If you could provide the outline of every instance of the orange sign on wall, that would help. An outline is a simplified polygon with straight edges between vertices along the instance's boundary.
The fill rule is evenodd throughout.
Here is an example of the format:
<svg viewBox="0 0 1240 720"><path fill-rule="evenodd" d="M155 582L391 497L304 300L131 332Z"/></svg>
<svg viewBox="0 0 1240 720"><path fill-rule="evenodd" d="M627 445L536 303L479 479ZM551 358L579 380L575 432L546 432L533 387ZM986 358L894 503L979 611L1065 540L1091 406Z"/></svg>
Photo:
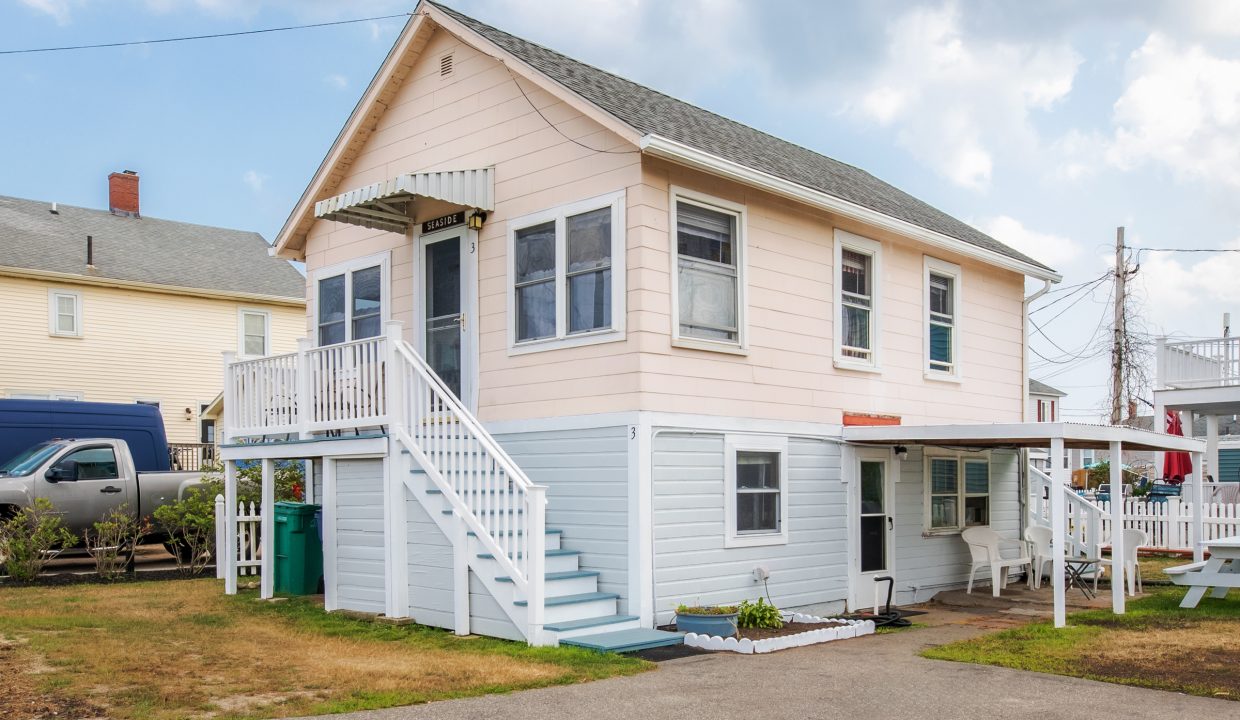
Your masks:
<svg viewBox="0 0 1240 720"><path fill-rule="evenodd" d="M901 417L899 416L865 413L857 413L845 412L843 415L843 426L893 426L901 424Z"/></svg>

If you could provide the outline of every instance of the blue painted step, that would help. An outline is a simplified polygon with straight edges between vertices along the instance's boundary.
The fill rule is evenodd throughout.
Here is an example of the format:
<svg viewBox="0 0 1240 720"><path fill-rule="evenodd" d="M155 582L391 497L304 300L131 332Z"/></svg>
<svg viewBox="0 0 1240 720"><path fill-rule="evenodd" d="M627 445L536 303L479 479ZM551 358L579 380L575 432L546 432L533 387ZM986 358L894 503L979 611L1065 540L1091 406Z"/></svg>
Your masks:
<svg viewBox="0 0 1240 720"><path fill-rule="evenodd" d="M624 653L665 646L683 644L683 633L662 631L648 628L635 628L581 636L560 640L560 644L582 647L603 652Z"/></svg>
<svg viewBox="0 0 1240 720"><path fill-rule="evenodd" d="M544 625L545 630L557 632L562 632L593 627L598 627L638 620L638 616L616 615L558 622Z"/></svg>
<svg viewBox="0 0 1240 720"><path fill-rule="evenodd" d="M545 598L545 606L555 606L576 604L600 600L619 599L619 595L615 593L593 592L551 597ZM527 600L516 600L513 605L525 607L527 604Z"/></svg>
<svg viewBox="0 0 1240 720"><path fill-rule="evenodd" d="M597 571L578 570L574 571L569 571L545 573L545 579L549 581L569 579L585 577L597 577L601 573ZM514 582L510 576L500 576L495 578L496 582L509 583Z"/></svg>
<svg viewBox="0 0 1240 720"><path fill-rule="evenodd" d="M556 556L579 555L581 551L564 549L545 550L545 556ZM491 553L480 553L476 556L481 559L494 559L494 555ZM523 554L518 552L517 557L519 558L523 556Z"/></svg>

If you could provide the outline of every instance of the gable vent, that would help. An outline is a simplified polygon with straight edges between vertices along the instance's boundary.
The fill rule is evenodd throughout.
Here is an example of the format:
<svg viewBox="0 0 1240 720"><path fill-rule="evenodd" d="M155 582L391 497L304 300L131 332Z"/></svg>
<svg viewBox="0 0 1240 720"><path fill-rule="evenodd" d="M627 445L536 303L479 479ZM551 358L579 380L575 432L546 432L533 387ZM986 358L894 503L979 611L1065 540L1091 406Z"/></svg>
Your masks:
<svg viewBox="0 0 1240 720"><path fill-rule="evenodd" d="M454 55L450 53L441 57L440 62L440 77L446 77L452 74L454 65Z"/></svg>

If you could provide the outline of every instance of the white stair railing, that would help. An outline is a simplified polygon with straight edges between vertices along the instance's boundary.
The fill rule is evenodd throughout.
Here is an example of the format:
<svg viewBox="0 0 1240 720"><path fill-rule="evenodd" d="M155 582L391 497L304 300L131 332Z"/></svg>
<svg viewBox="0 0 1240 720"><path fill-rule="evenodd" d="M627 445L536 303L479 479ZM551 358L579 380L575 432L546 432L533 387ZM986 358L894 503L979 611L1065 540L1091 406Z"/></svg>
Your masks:
<svg viewBox="0 0 1240 720"><path fill-rule="evenodd" d="M1104 509L1077 494L1071 487L1063 485L1068 526L1066 536L1069 554L1091 557L1099 557L1100 546L1106 541L1103 531ZM1050 475L1030 464L1029 469L1029 500L1028 509L1031 523L1050 527L1050 490L1054 485Z"/></svg>
<svg viewBox="0 0 1240 720"><path fill-rule="evenodd" d="M390 408L402 421L392 425L394 434L416 460L486 551L491 554L527 602L527 642L542 645L545 590L545 523L546 487L534 484L446 386L418 353L404 341L394 342L399 374L400 408Z"/></svg>

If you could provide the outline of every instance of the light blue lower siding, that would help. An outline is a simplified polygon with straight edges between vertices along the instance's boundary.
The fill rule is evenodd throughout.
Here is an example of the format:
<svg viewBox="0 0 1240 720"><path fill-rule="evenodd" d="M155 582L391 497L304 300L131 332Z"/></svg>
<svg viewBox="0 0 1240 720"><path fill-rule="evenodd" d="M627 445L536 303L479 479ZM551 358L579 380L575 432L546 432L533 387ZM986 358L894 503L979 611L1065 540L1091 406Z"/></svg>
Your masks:
<svg viewBox="0 0 1240 720"><path fill-rule="evenodd" d="M598 591L620 594L620 612L628 612L628 426L596 428L497 434L496 439L533 482L548 486L547 527L562 530L563 547L581 552L580 569L600 571Z"/></svg>
<svg viewBox="0 0 1240 720"><path fill-rule="evenodd" d="M383 514L383 459L342 460L336 461L336 524L337 604L340 609L381 613L385 611L385 586Z"/></svg>
<svg viewBox="0 0 1240 720"><path fill-rule="evenodd" d="M655 613L660 621L667 621L678 604L729 604L770 594L771 600L781 607L839 609L847 596L848 577L846 520L847 506L846 489L840 480L840 445L822 440L790 438L788 444L788 490L789 536L787 544L725 549L725 517L724 434L718 433L663 432L653 440L653 502ZM761 565L771 573L766 587L754 579L753 570Z"/></svg>
<svg viewBox="0 0 1240 720"><path fill-rule="evenodd" d="M925 533L925 449L910 446L908 458L901 463L901 476L895 484L895 554L896 603L924 602L943 589L963 585L968 579L971 554L959 534L933 535ZM990 526L1007 539L1019 539L1021 520L1019 469L1019 453L1012 451L992 451L990 462ZM871 601L870 591L859 588L859 600L863 606ZM989 570L978 570L978 579L983 579L989 593Z"/></svg>

